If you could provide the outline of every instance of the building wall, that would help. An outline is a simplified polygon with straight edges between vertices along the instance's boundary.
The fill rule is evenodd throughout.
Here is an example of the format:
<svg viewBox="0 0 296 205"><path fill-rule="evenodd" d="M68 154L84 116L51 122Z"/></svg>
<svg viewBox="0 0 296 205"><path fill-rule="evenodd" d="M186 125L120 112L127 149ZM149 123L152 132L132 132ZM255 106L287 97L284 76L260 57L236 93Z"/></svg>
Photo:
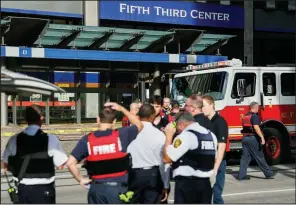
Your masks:
<svg viewBox="0 0 296 205"><path fill-rule="evenodd" d="M82 18L83 10L83 1L78 1L80 0L74 1L3 1L1 0L1 11L5 11L19 13L33 14L40 15L58 16L71 17L77 17Z"/></svg>

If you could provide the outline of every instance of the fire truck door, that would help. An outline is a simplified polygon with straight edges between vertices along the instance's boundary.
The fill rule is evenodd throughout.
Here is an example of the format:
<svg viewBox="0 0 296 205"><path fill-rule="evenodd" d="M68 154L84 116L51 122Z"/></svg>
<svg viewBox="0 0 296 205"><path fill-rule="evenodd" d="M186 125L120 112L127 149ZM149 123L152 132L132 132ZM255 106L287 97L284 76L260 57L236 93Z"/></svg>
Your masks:
<svg viewBox="0 0 296 205"><path fill-rule="evenodd" d="M270 118L276 119L276 116L280 116L279 103L279 94L278 90L279 83L278 72L276 71L266 71L262 70L259 74L261 79L259 82L261 82L260 89L260 93L262 96L259 103L264 106L260 113L261 115L262 120Z"/></svg>

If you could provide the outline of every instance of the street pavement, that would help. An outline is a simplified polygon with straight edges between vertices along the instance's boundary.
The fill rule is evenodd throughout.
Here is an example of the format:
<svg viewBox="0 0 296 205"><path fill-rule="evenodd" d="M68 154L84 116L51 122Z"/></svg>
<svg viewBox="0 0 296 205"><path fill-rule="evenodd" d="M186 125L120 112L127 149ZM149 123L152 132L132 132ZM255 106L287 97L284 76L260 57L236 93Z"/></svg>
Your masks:
<svg viewBox="0 0 296 205"><path fill-rule="evenodd" d="M272 169L279 171L275 179L265 179L263 174L257 166L253 166L248 169L248 175L251 176L251 180L245 181L237 181L235 178L240 165L235 164L233 165L227 166L227 171L225 189L223 195L225 203L277 203L291 203L295 204L295 164L285 164L273 166ZM57 194L57 203L87 203L87 191L76 182L66 168L65 170L57 172L56 188ZM9 197L7 193L7 184L2 172L1 175L1 203L10 203ZM174 203L174 182L172 182L172 191L169 197L169 203ZM82 169L82 174L86 173L84 169Z"/></svg>

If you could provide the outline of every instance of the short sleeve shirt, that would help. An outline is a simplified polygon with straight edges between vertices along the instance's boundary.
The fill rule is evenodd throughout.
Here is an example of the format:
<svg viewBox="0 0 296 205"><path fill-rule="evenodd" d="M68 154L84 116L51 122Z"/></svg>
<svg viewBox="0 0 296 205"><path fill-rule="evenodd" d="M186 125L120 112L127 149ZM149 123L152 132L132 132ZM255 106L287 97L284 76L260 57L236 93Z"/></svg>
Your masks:
<svg viewBox="0 0 296 205"><path fill-rule="evenodd" d="M138 129L135 125L131 125L133 126L123 127L118 129L119 133L119 146L121 147L121 151L123 152L127 152L127 148L131 142L135 139L136 139L138 133ZM88 157L89 156L87 144L88 140L88 135L84 135L78 142L76 146L73 150L71 154L75 159L79 162ZM108 129L104 131L96 131L95 130L94 135L98 137L101 136L108 136L112 134L112 129ZM126 182L127 180L127 175L122 177L112 178L106 179L109 181L122 182ZM99 181L106 181L103 179Z"/></svg>
<svg viewBox="0 0 296 205"><path fill-rule="evenodd" d="M203 113L199 113L201 114L198 114L194 116L195 122L197 122L203 127L209 130L211 130L211 122Z"/></svg>
<svg viewBox="0 0 296 205"><path fill-rule="evenodd" d="M225 119L217 113L216 113L211 120L211 130L216 136L219 144L220 143L227 143L228 137L228 125ZM226 153L224 153L224 160L226 156Z"/></svg>
<svg viewBox="0 0 296 205"><path fill-rule="evenodd" d="M252 114L252 116L250 120L252 125L260 125L260 119L258 115L254 113L250 113Z"/></svg>

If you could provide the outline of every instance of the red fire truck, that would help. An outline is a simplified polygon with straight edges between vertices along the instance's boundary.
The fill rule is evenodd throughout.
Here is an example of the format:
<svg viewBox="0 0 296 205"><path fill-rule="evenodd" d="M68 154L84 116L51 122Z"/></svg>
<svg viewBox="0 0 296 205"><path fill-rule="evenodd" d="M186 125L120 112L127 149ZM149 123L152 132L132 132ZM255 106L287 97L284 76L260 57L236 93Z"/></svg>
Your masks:
<svg viewBox="0 0 296 205"><path fill-rule="evenodd" d="M242 137L241 130L241 117L248 112L249 104L253 101L257 102L262 106L259 112L262 122L262 128L266 141L264 148L266 159L271 164L277 164L291 155L291 149L296 147L296 125L295 84L295 67L281 67L277 66L263 67L248 67L242 66L242 62L236 58L231 60L205 64L201 65L190 65L184 68L184 72L175 75L171 86L171 94L172 100L175 100L184 105L186 98L191 94L197 94L197 93L210 95L214 98L216 110L227 120L229 127L229 136L226 150L228 156L232 156L231 153L239 151L242 147L241 142Z"/></svg>

